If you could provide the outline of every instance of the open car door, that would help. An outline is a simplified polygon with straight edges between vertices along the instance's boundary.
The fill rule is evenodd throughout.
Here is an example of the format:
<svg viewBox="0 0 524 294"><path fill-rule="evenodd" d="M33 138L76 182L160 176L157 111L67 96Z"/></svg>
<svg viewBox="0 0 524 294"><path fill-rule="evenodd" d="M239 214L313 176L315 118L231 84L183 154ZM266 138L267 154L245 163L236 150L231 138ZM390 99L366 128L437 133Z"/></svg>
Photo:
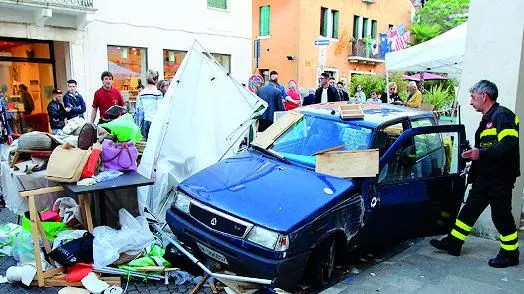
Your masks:
<svg viewBox="0 0 524 294"><path fill-rule="evenodd" d="M464 125L442 125L407 129L384 154L380 160L380 169L374 189L372 199L374 206L371 223L375 224L376 231L388 238L409 238L443 234L448 232L453 224L458 213L463 200L466 186L464 177L459 175L465 166L465 161L460 157L466 141Z"/></svg>

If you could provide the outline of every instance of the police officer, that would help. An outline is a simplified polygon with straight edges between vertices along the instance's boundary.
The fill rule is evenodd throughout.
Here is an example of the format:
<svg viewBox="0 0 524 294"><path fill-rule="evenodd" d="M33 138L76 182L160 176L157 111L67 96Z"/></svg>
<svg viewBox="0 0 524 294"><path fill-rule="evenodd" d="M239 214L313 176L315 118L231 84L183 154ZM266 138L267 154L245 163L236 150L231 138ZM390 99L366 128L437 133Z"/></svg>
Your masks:
<svg viewBox="0 0 524 294"><path fill-rule="evenodd" d="M461 210L450 234L441 240L431 240L430 244L438 249L447 251L450 255L459 256L463 244L477 219L487 206L491 205L492 218L495 225L500 234L500 250L497 256L487 262L491 267L502 268L519 265L518 234L511 211L512 191L517 177L520 176L519 162L519 119L513 112L497 103L498 91L496 84L486 80L480 80L470 89L471 95L470 103L476 111L481 112L483 116L475 135L475 147L463 153L462 157L472 161L467 182L472 184L466 203Z"/></svg>

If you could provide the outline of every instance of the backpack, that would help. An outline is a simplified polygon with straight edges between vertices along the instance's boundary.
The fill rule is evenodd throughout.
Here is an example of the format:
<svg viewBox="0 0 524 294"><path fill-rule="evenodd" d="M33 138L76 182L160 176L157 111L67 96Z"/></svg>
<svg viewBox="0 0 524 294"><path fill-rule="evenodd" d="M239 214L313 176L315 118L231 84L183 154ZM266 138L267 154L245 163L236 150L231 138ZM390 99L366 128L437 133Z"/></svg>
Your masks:
<svg viewBox="0 0 524 294"><path fill-rule="evenodd" d="M97 127L95 124L91 123L86 123L82 128L79 133L78 138L77 147L83 150L86 150L90 148L97 140Z"/></svg>

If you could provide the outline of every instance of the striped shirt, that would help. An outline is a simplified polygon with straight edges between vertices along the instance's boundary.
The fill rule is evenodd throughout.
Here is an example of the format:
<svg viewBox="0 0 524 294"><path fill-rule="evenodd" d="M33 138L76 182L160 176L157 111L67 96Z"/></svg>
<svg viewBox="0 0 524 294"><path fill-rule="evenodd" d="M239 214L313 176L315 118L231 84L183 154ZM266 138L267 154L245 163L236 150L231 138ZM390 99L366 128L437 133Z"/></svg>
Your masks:
<svg viewBox="0 0 524 294"><path fill-rule="evenodd" d="M154 118L157 111L158 105L163 98L162 93L157 89L150 89L146 88L140 92L137 98L136 108L142 110L144 114L144 120L152 122Z"/></svg>

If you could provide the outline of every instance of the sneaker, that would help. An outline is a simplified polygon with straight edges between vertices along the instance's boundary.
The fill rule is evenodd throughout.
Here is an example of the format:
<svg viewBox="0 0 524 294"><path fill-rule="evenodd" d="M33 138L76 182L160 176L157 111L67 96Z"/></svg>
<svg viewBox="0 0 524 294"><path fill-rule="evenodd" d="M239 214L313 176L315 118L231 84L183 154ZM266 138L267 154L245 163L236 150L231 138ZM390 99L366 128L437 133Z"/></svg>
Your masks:
<svg viewBox="0 0 524 294"><path fill-rule="evenodd" d="M460 256L461 249L462 245L457 241L452 240L450 237L444 237L444 238L440 240L434 239L430 240L430 245L440 250L446 251L451 255L456 256Z"/></svg>
<svg viewBox="0 0 524 294"><path fill-rule="evenodd" d="M495 258L491 259L488 261L488 265L495 268L504 268L512 266L517 266L519 263L519 254L518 249L516 254L507 255L509 254L507 254L499 253Z"/></svg>

